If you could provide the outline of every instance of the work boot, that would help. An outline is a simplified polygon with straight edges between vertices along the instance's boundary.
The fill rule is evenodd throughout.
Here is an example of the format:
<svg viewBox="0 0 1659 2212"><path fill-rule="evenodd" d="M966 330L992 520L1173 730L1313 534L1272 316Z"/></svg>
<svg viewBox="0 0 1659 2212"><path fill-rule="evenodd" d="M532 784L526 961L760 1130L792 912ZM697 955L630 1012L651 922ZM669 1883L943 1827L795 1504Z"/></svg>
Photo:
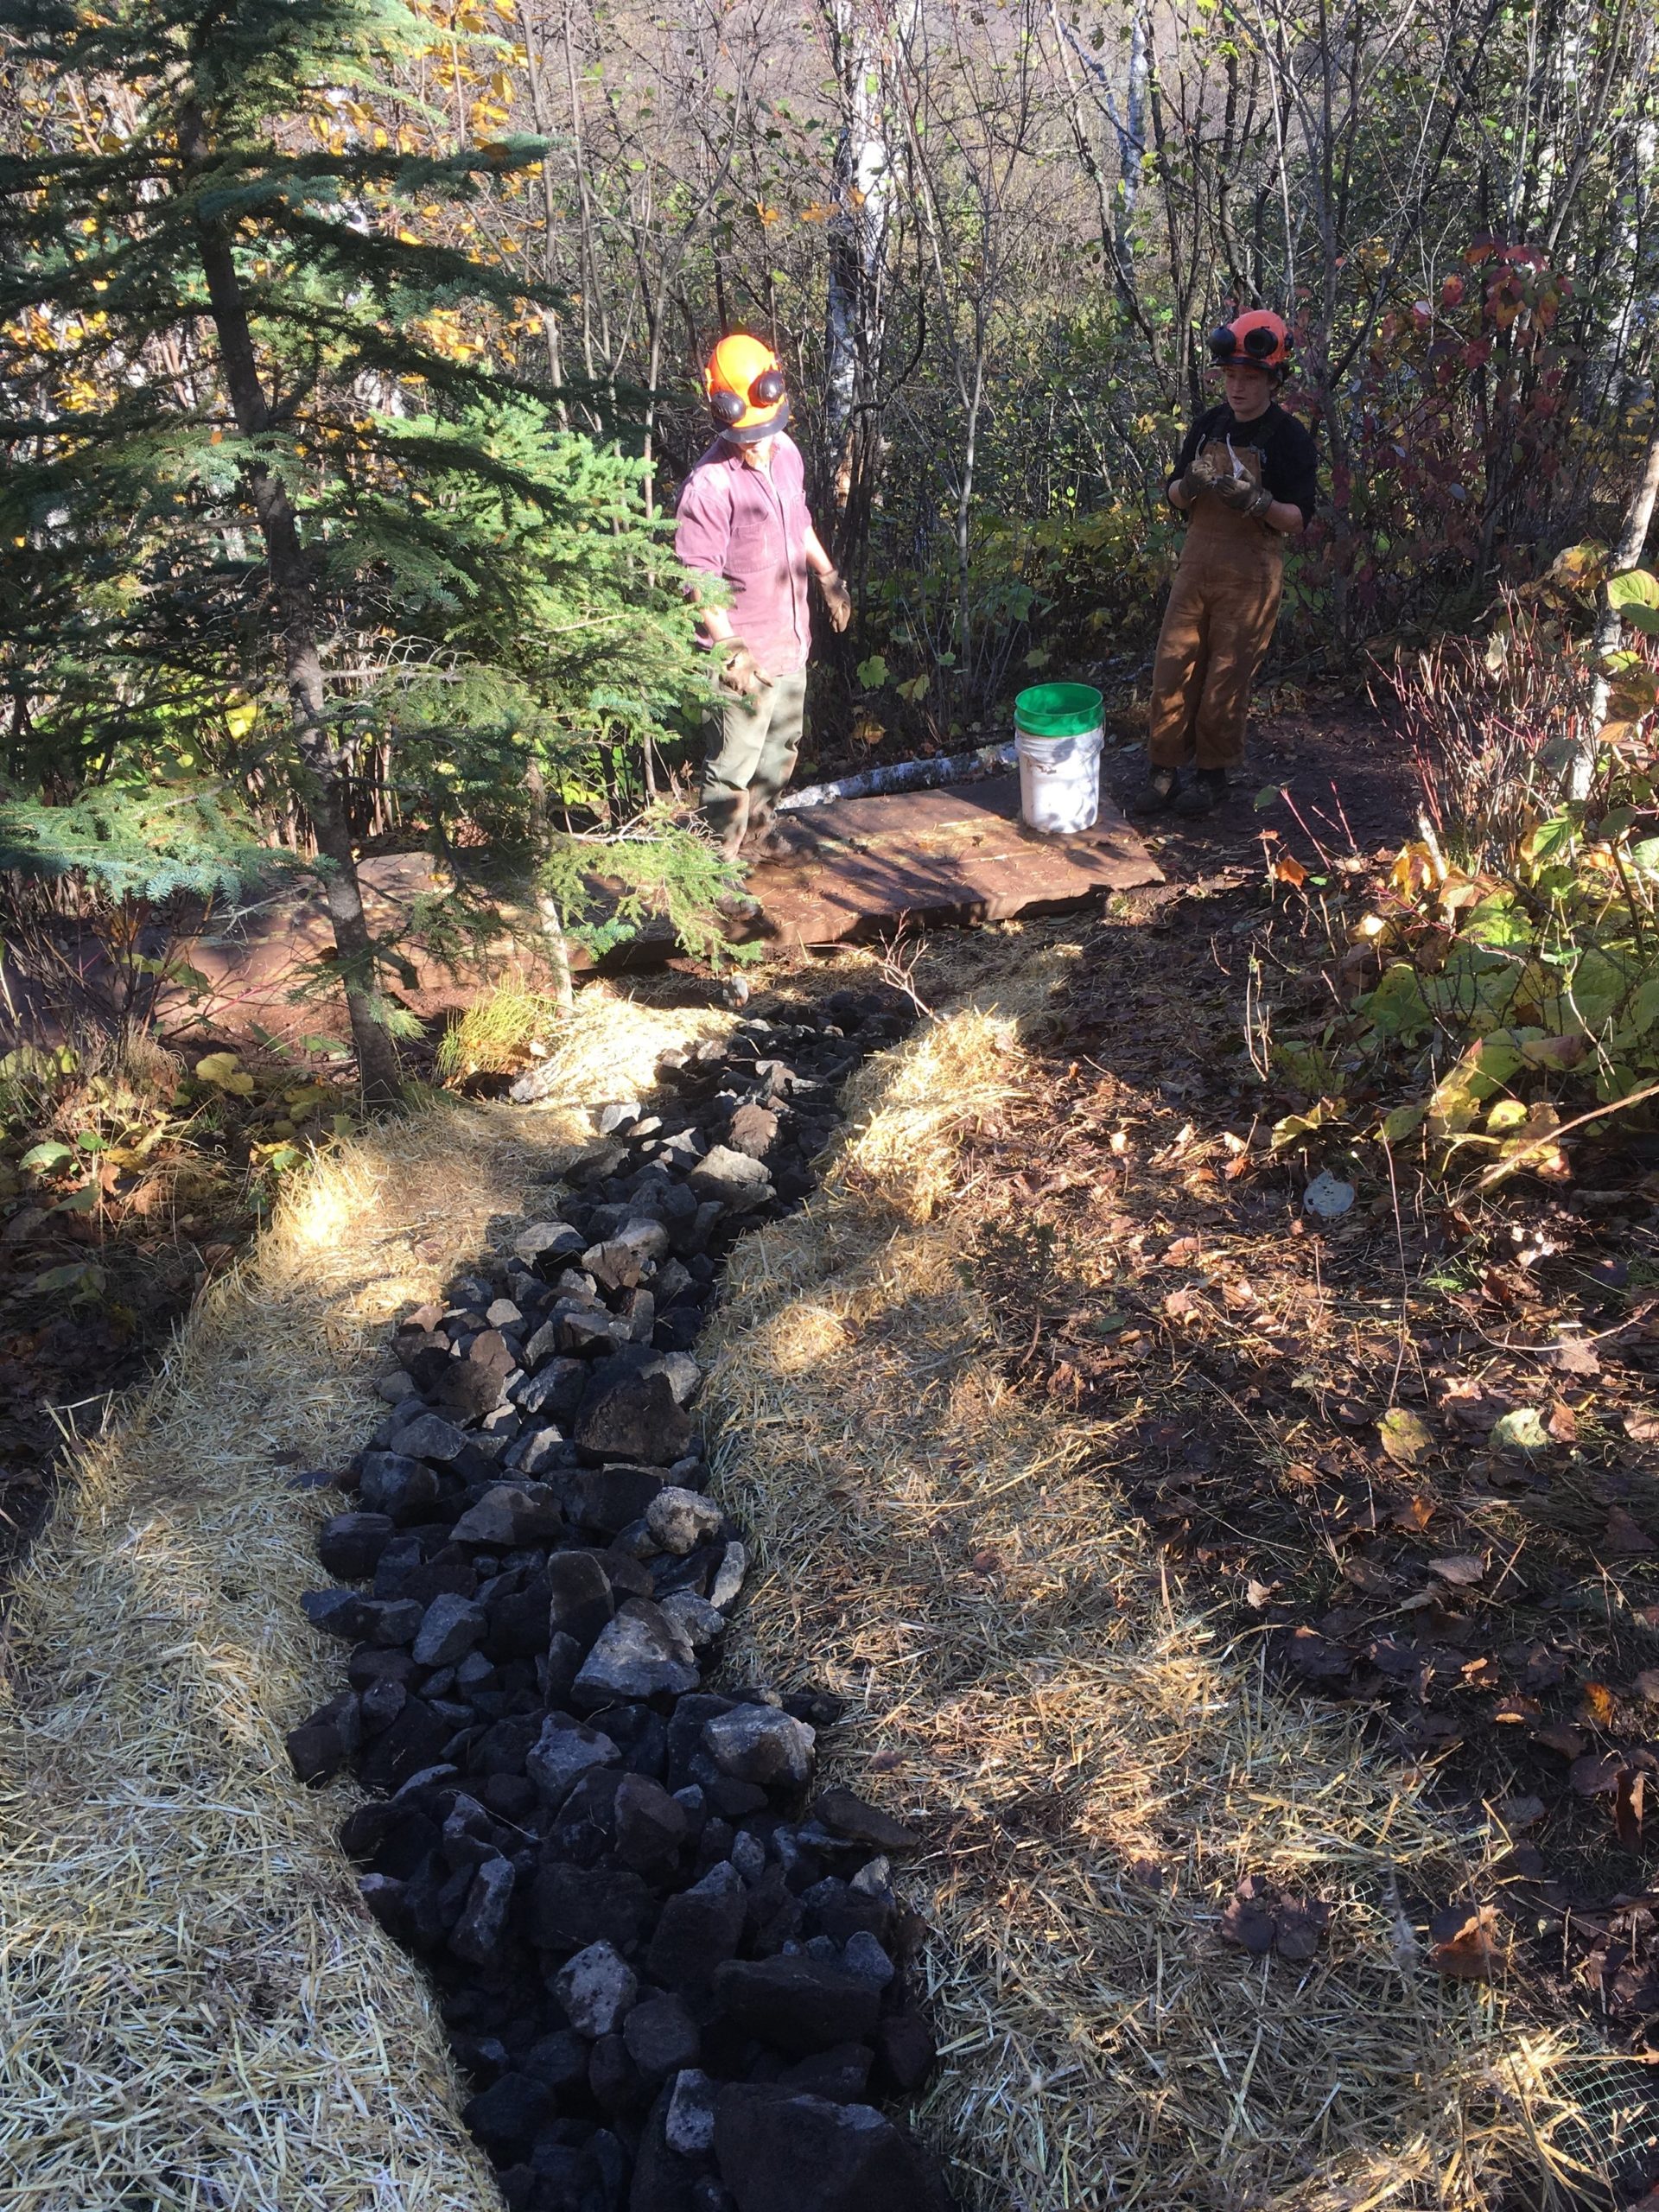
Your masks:
<svg viewBox="0 0 1659 2212"><path fill-rule="evenodd" d="M1221 769L1198 769L1191 785L1182 790L1173 801L1175 812L1188 817L1205 817L1225 804L1229 789L1226 772Z"/></svg>
<svg viewBox="0 0 1659 2212"><path fill-rule="evenodd" d="M1128 802L1128 812L1137 817L1164 813L1178 804L1181 784L1179 771L1174 767L1154 766L1149 769L1146 781Z"/></svg>

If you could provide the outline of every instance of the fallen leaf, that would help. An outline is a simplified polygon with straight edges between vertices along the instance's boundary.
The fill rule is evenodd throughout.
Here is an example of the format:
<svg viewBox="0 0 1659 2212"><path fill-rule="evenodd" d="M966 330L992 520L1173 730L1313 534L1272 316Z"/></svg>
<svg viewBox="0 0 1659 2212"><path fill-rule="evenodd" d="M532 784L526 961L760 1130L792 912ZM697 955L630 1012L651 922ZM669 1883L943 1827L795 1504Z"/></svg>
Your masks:
<svg viewBox="0 0 1659 2212"><path fill-rule="evenodd" d="M1584 1751L1585 1739L1580 1732L1565 1722L1552 1722L1533 1730L1531 1740L1544 1748L1551 1750L1571 1760L1576 1760Z"/></svg>
<svg viewBox="0 0 1659 2212"><path fill-rule="evenodd" d="M1327 1169L1316 1176L1305 1189L1303 1204L1306 1211L1321 1220L1338 1219L1351 1211L1355 1202L1356 1192L1354 1185L1334 1176Z"/></svg>
<svg viewBox="0 0 1659 2212"><path fill-rule="evenodd" d="M1614 1506L1609 1510L1604 1537L1605 1547L1611 1554L1625 1556L1652 1554L1659 1548L1623 1507Z"/></svg>
<svg viewBox="0 0 1659 2212"><path fill-rule="evenodd" d="M1579 1718L1592 1726L1605 1731L1611 1726L1616 1709L1616 1700L1610 1688L1600 1681L1588 1681L1584 1685Z"/></svg>
<svg viewBox="0 0 1659 2212"><path fill-rule="evenodd" d="M1406 1408L1395 1407L1381 1415L1377 1424L1382 1447L1390 1459L1405 1469L1414 1467L1433 1449L1433 1435L1421 1418Z"/></svg>
<svg viewBox="0 0 1659 2212"><path fill-rule="evenodd" d="M1270 873L1275 880L1298 888L1306 881L1307 868L1293 855L1285 855L1278 857L1273 861Z"/></svg>
<svg viewBox="0 0 1659 2212"><path fill-rule="evenodd" d="M1284 1641L1285 1654L1294 1671L1309 1680L1321 1681L1339 1679L1351 1671L1354 1656L1306 1625L1298 1625Z"/></svg>
<svg viewBox="0 0 1659 2212"><path fill-rule="evenodd" d="M1248 1876L1242 1880L1223 1914L1219 1931L1223 1940L1237 1946L1253 1956L1264 1956L1273 1945L1275 1931L1268 1886L1260 1877Z"/></svg>
<svg viewBox="0 0 1659 2212"><path fill-rule="evenodd" d="M969 1563L971 1572L978 1576L988 1577L1000 1573L1001 1563L998 1555L994 1550L982 1549L976 1553Z"/></svg>
<svg viewBox="0 0 1659 2212"><path fill-rule="evenodd" d="M1486 1573L1486 1561L1480 1554L1447 1554L1427 1561L1428 1572L1457 1587L1469 1587L1479 1583Z"/></svg>
<svg viewBox="0 0 1659 2212"><path fill-rule="evenodd" d="M1547 1809L1543 1801L1534 1794L1519 1794L1499 1799L1497 1808L1507 1827L1513 1831L1531 1827L1543 1819Z"/></svg>
<svg viewBox="0 0 1659 2212"><path fill-rule="evenodd" d="M1258 1611L1262 1610L1271 1602L1278 1584L1268 1585L1252 1577L1246 1584L1246 1601L1252 1609Z"/></svg>
<svg viewBox="0 0 1659 2212"><path fill-rule="evenodd" d="M1493 1448L1498 1450L1517 1450L1529 1452L1548 1449L1549 1440L1538 1411L1532 1407L1520 1407L1503 1414L1491 1427L1489 1440Z"/></svg>
<svg viewBox="0 0 1659 2212"><path fill-rule="evenodd" d="M1398 1586L1395 1579L1367 1560L1355 1555L1342 1560L1340 1570L1344 1578L1367 1596L1382 1599L1392 1595Z"/></svg>
<svg viewBox="0 0 1659 2212"><path fill-rule="evenodd" d="M1500 1700L1494 1707L1491 1717L1496 1724L1529 1723L1541 1719L1542 1706L1535 1700L1512 1694Z"/></svg>
<svg viewBox="0 0 1659 2212"><path fill-rule="evenodd" d="M1440 1973L1452 1978L1489 1980L1503 1964L1503 1954L1495 1909L1488 1904L1474 1908L1454 1904L1435 1914L1430 1922L1431 1960Z"/></svg>
<svg viewBox="0 0 1659 2212"><path fill-rule="evenodd" d="M1408 1499L1392 1512L1390 1518L1395 1527L1408 1533L1420 1533L1427 1528L1435 1510L1434 1500L1419 1496Z"/></svg>
<svg viewBox="0 0 1659 2212"><path fill-rule="evenodd" d="M1568 1773L1569 1784L1576 1795L1589 1797L1615 1790L1624 1763L1618 1751L1587 1753L1573 1760Z"/></svg>
<svg viewBox="0 0 1659 2212"><path fill-rule="evenodd" d="M1465 1662L1461 1669L1462 1678L1466 1686L1478 1690L1496 1690L1499 1686L1501 1678L1496 1662L1489 1655Z"/></svg>
<svg viewBox="0 0 1659 2212"><path fill-rule="evenodd" d="M1659 1703L1659 1669L1649 1669L1640 1671L1635 1678L1634 1688L1636 1694L1647 1701Z"/></svg>
<svg viewBox="0 0 1659 2212"><path fill-rule="evenodd" d="M1314 1956L1331 1917L1331 1906L1318 1900L1287 1897L1279 1904L1274 1916L1278 1955L1287 1961L1300 1963Z"/></svg>
<svg viewBox="0 0 1659 2212"><path fill-rule="evenodd" d="M1562 1401L1557 1401L1552 1407L1546 1426L1548 1437L1557 1444L1570 1445L1577 1441L1578 1435L1578 1422L1573 1409Z"/></svg>
<svg viewBox="0 0 1659 2212"><path fill-rule="evenodd" d="M1616 1833L1623 1847L1632 1853L1640 1847L1646 1780L1643 1771L1626 1767L1621 1770L1618 1780L1614 1819Z"/></svg>
<svg viewBox="0 0 1659 2212"><path fill-rule="evenodd" d="M1564 1336L1543 1355L1544 1363L1556 1371L1587 1378L1598 1376L1601 1370L1601 1363L1594 1344L1587 1338L1579 1336Z"/></svg>
<svg viewBox="0 0 1659 2212"><path fill-rule="evenodd" d="M1625 1415L1623 1425L1627 1436L1635 1441L1645 1443L1659 1442L1659 1415L1645 1413Z"/></svg>

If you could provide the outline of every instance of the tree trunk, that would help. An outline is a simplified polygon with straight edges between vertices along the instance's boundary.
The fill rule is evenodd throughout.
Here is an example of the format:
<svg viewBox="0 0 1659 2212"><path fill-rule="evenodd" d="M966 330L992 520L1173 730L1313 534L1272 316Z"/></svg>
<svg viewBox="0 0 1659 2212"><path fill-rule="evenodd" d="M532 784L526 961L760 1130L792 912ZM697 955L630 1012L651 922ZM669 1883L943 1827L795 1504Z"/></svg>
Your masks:
<svg viewBox="0 0 1659 2212"><path fill-rule="evenodd" d="M342 756L328 733L324 683L316 633L315 593L291 502L281 476L260 461L244 469L266 550L272 608L291 707L296 749L305 779L304 800L321 857L329 864L323 884L366 1105L394 1104L400 1096L398 1063L393 1040L377 1009L373 949L364 911L345 798ZM227 391L238 427L247 436L259 435L270 428L270 408L260 380L245 301L226 230L219 219L197 219L200 251ZM187 162L198 166L208 158L205 123L192 103L180 115L180 143Z"/></svg>
<svg viewBox="0 0 1659 2212"><path fill-rule="evenodd" d="M1605 719L1609 690L1606 660L1620 648L1624 632L1623 619L1604 588L1594 640L1595 675L1588 714L1567 765L1566 796L1579 800L1587 797L1594 773L1599 733ZM1659 426L1650 434L1643 464L1610 559L1610 574L1619 575L1639 566L1659 492Z"/></svg>

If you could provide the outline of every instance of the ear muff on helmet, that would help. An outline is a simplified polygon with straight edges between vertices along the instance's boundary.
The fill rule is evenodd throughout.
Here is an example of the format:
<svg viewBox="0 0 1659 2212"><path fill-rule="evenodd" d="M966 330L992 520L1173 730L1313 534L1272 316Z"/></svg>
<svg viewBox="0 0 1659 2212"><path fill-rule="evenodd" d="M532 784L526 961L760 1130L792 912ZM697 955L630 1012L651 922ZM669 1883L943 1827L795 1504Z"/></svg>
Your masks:
<svg viewBox="0 0 1659 2212"><path fill-rule="evenodd" d="M750 385L748 396L752 404L758 406L770 406L783 397L785 388L785 379L782 367L773 367L764 372Z"/></svg>
<svg viewBox="0 0 1659 2212"><path fill-rule="evenodd" d="M1288 333L1278 318L1259 310L1239 318L1238 323L1221 324L1211 332L1208 341L1211 361L1220 366L1240 361L1268 370L1286 369L1290 342Z"/></svg>
<svg viewBox="0 0 1659 2212"><path fill-rule="evenodd" d="M748 403L742 393L721 388L709 394L709 402L711 411L717 421L728 427L734 426L745 414Z"/></svg>

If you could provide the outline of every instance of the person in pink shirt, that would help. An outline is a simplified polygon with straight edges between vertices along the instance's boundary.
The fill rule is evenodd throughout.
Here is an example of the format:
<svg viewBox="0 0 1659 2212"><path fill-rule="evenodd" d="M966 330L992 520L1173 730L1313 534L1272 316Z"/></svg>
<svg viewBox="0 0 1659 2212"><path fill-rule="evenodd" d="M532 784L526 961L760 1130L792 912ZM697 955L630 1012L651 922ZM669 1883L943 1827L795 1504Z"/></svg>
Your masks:
<svg viewBox="0 0 1659 2212"><path fill-rule="evenodd" d="M770 346L739 332L721 339L704 369L704 387L719 433L687 475L677 505L675 551L684 568L729 587L730 607L699 606L699 637L717 659L720 700L705 719L708 744L702 791L703 811L726 856L764 858L790 849L773 828L774 809L794 770L802 736L810 630L807 575L816 575L834 628L844 632L853 615L849 594L815 531L805 499L803 457L786 431L790 406L783 370Z"/></svg>

